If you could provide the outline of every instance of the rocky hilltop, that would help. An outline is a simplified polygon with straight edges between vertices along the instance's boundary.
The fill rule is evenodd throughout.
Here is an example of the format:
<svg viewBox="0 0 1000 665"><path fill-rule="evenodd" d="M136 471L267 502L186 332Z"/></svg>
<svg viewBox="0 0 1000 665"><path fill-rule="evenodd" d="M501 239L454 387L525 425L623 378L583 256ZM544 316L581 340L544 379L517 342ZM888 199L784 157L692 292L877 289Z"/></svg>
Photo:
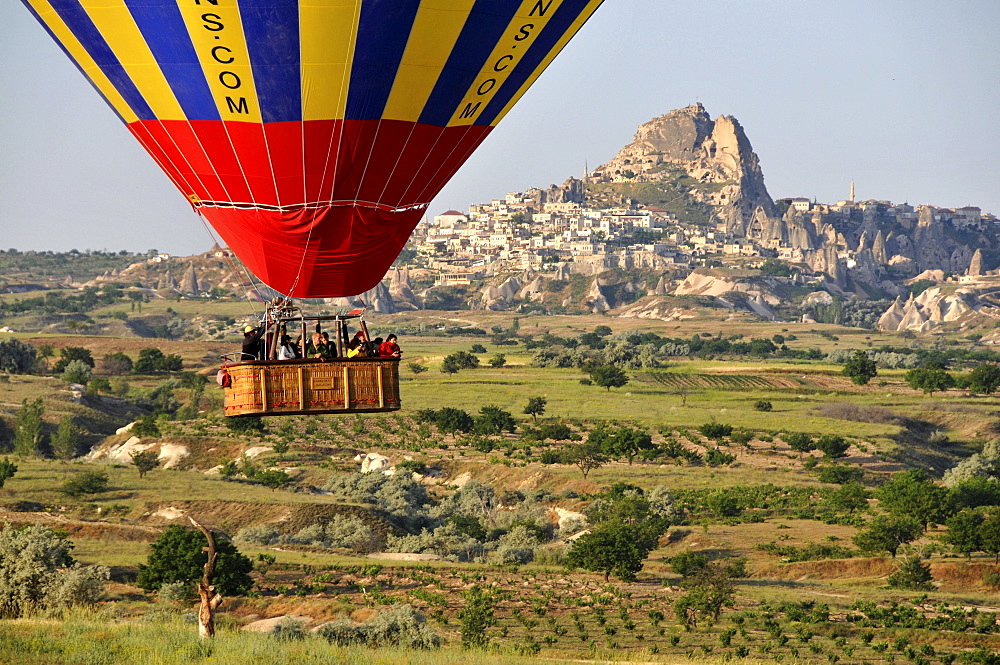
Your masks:
<svg viewBox="0 0 1000 665"><path fill-rule="evenodd" d="M767 191L758 158L738 120L732 116L722 115L714 120L700 103L667 113L638 127L633 142L621 149L614 158L591 173L590 178L597 182L650 182L685 176L692 181L687 192L694 201L711 206L718 218L725 221L727 231L744 235L755 219L774 217L776 213L775 205Z"/></svg>

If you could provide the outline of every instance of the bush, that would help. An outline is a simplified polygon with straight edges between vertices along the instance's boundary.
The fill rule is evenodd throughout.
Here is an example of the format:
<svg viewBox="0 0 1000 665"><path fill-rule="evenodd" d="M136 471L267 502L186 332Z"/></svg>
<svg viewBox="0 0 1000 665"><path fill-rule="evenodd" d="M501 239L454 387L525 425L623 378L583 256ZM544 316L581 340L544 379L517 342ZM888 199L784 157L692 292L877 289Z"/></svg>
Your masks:
<svg viewBox="0 0 1000 665"><path fill-rule="evenodd" d="M109 481L107 473L102 470L91 470L78 473L64 483L62 488L62 492L73 497L80 497L85 495L94 494L106 491Z"/></svg>
<svg viewBox="0 0 1000 665"><path fill-rule="evenodd" d="M130 356L122 352L116 352L105 355L101 362L101 369L104 374L119 376L132 372L134 364Z"/></svg>
<svg viewBox="0 0 1000 665"><path fill-rule="evenodd" d="M206 538L199 530L189 529L172 524L150 547L150 553L145 564L139 564L136 585L148 592L156 591L165 584L183 582L190 590L202 578L207 557ZM249 575L253 568L252 562L229 541L215 534L217 559L212 583L223 596L243 595L254 585Z"/></svg>
<svg viewBox="0 0 1000 665"><path fill-rule="evenodd" d="M724 424L712 422L701 425L698 430L702 435L711 440L719 441L731 435L733 431L733 426Z"/></svg>
<svg viewBox="0 0 1000 665"><path fill-rule="evenodd" d="M73 544L47 527L31 525L22 528L4 527L0 532L0 618L18 618L43 610L61 609L96 602L103 589L103 582L109 578L109 568L102 566L81 567L75 564L70 554Z"/></svg>
<svg viewBox="0 0 1000 665"><path fill-rule="evenodd" d="M830 434L823 434L816 442L816 449L820 450L827 458L839 458L845 456L850 444L843 437Z"/></svg>
<svg viewBox="0 0 1000 665"><path fill-rule="evenodd" d="M897 571L888 576L889 587L910 590L933 590L932 577L929 565L923 564L918 557L907 557L902 563Z"/></svg>
<svg viewBox="0 0 1000 665"><path fill-rule="evenodd" d="M84 362L80 360L71 360L65 367L61 375L61 379L66 382L76 384L85 385L92 379L92 369Z"/></svg>
<svg viewBox="0 0 1000 665"><path fill-rule="evenodd" d="M152 415L148 415L140 417L136 420L130 431L132 435L142 438L152 438L159 437L161 434L155 419Z"/></svg>
<svg viewBox="0 0 1000 665"><path fill-rule="evenodd" d="M267 525L257 525L255 526L245 527L237 531L235 538L236 541L257 545L267 546L276 544L279 540L281 533L276 529Z"/></svg>
<svg viewBox="0 0 1000 665"><path fill-rule="evenodd" d="M396 605L363 624L356 624L349 620L343 619L331 622L320 627L316 632L332 643L342 646L361 645L372 647L391 647L415 649L439 648L441 640L426 623L425 616L408 605Z"/></svg>
<svg viewBox="0 0 1000 665"><path fill-rule="evenodd" d="M488 435L498 435L503 433L504 431L513 432L517 430L517 424L511 413L504 410L494 405L482 406L479 416L475 419L475 429L477 433Z"/></svg>
<svg viewBox="0 0 1000 665"><path fill-rule="evenodd" d="M250 415L227 417L225 420L226 427L231 431L237 434L250 436L261 435L265 433L265 426L262 417Z"/></svg>
<svg viewBox="0 0 1000 665"><path fill-rule="evenodd" d="M717 448L714 448L707 451L704 459L706 464L713 466L728 465L734 462L736 458L734 455L723 452Z"/></svg>
<svg viewBox="0 0 1000 665"><path fill-rule="evenodd" d="M862 469L841 464L825 465L820 470L818 477L820 482L836 484L842 484L853 481L860 481L864 474Z"/></svg>
<svg viewBox="0 0 1000 665"><path fill-rule="evenodd" d="M755 410L763 412L768 412L772 411L773 405L769 400L758 400L754 403L753 407Z"/></svg>
<svg viewBox="0 0 1000 665"><path fill-rule="evenodd" d="M676 555L668 560L674 572L684 577L688 577L705 568L709 562L707 555L694 553L689 551Z"/></svg>
<svg viewBox="0 0 1000 665"><path fill-rule="evenodd" d="M796 432L792 433L783 434L782 437L792 450L804 453L813 450L815 446L813 438L804 433Z"/></svg>
<svg viewBox="0 0 1000 665"><path fill-rule="evenodd" d="M434 423L442 433L451 433L460 432L467 433L471 431L475 425L474 419L466 411L450 407L444 407L436 411L430 410L430 421Z"/></svg>
<svg viewBox="0 0 1000 665"><path fill-rule="evenodd" d="M735 430L730 436L730 440L734 443L741 445L747 445L753 440L754 434L747 430Z"/></svg>

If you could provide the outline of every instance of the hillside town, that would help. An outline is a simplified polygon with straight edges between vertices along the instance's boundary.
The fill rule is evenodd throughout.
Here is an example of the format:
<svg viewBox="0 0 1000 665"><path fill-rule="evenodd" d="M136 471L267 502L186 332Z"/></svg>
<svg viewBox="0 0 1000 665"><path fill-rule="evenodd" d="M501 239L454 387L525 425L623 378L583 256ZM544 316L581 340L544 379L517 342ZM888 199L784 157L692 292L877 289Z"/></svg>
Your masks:
<svg viewBox="0 0 1000 665"><path fill-rule="evenodd" d="M753 259L777 258L806 268L809 245L787 235L767 234L763 224L752 224L747 234L736 233L725 221L705 226L682 223L672 214L656 206L638 205L600 209L576 202L540 203L539 189L507 194L505 198L470 206L466 214L452 209L425 221L416 230L412 242L420 256L425 257L427 267L441 272L439 284L468 283L489 273L507 270L539 270L547 263L575 261L578 257L623 256L655 256L657 266L683 269L724 263L735 257L748 257L747 265L754 265ZM815 202L805 198L778 199L774 204L781 210L820 216L836 227L875 212L882 218L882 224L913 231L922 217L955 230L982 232L999 224L996 217L974 206L951 209L874 200L856 201L852 197L831 204ZM845 246L837 255L851 269L857 264L856 253L870 248L887 264L885 237L880 232L870 239L864 238L854 247Z"/></svg>

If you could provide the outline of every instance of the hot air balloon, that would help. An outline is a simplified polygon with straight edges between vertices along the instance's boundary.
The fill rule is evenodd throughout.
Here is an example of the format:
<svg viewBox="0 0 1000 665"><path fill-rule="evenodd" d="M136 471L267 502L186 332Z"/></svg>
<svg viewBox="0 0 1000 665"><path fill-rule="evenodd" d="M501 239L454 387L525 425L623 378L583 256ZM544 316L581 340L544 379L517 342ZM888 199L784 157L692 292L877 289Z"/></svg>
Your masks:
<svg viewBox="0 0 1000 665"><path fill-rule="evenodd" d="M351 296L371 289L382 279L437 193L600 5L603 0L22 0L176 186L249 269L265 284L290 298L268 308L260 329L267 343L262 356L226 358L218 379L226 389L226 415L385 411L399 409L398 358L344 358L348 323L359 323L360 312L308 318L291 303L291 298ZM336 359L308 358L274 361L280 336L298 324L305 344L312 325L332 327Z"/></svg>
<svg viewBox="0 0 1000 665"><path fill-rule="evenodd" d="M603 1L594 0L22 0L177 187L251 271L275 291L294 297L351 296L374 287L392 265L429 203Z"/></svg>

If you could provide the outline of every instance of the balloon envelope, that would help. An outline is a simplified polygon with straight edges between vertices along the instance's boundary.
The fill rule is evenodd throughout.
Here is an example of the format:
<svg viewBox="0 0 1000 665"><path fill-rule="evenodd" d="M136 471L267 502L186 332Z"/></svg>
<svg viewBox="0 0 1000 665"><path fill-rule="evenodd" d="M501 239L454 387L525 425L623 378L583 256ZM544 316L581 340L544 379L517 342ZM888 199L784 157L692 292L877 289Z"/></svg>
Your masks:
<svg viewBox="0 0 1000 665"><path fill-rule="evenodd" d="M255 275L279 292L300 297L355 295L373 287L385 274L437 193L602 2L600 0L22 0L171 179Z"/></svg>

